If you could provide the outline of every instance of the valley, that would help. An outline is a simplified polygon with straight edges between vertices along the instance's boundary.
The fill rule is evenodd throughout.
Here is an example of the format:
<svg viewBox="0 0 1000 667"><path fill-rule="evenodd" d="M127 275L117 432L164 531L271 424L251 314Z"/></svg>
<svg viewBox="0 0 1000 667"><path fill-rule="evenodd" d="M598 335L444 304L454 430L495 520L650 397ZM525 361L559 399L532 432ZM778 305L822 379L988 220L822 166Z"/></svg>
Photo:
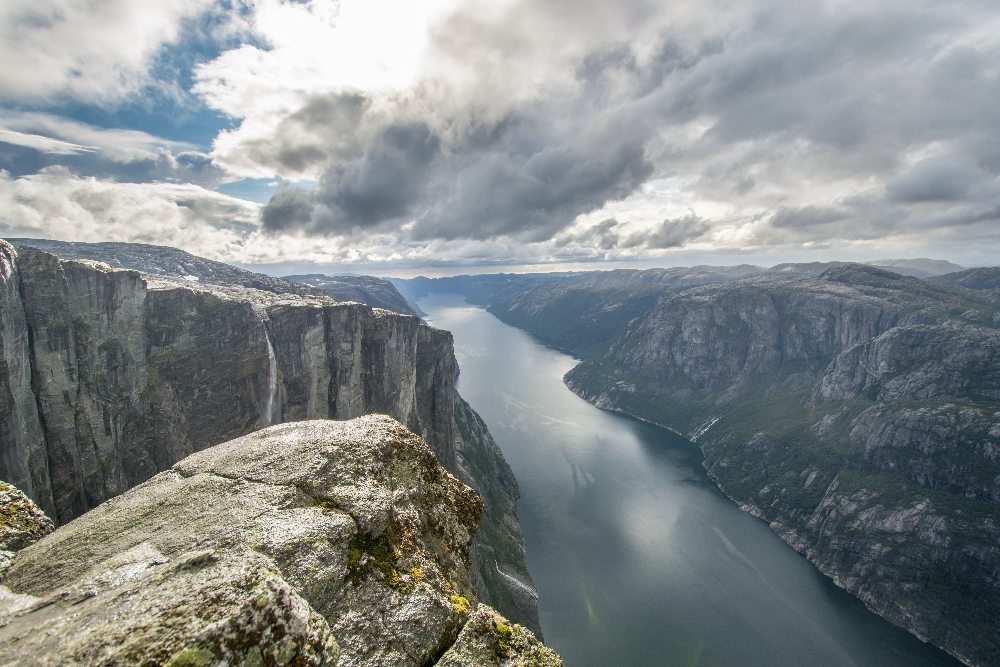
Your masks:
<svg viewBox="0 0 1000 667"><path fill-rule="evenodd" d="M773 530L840 586L860 598L873 611L972 664L994 664L1000 642L995 622L1000 606L1000 535L997 527L1000 358L998 296L992 285L997 268L918 278L866 265L834 263L772 267L707 267L570 274L494 275L396 281L402 292L414 298L439 292L459 293L505 321L581 358L565 375L566 386L596 406L656 423L698 441L709 477L744 510L768 522Z"/></svg>

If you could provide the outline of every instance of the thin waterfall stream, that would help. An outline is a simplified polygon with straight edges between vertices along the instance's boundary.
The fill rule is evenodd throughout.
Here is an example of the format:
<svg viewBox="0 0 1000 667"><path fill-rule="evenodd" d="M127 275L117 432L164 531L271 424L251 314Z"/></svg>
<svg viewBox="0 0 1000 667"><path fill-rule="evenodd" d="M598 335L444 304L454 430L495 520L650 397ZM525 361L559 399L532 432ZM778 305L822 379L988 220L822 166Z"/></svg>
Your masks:
<svg viewBox="0 0 1000 667"><path fill-rule="evenodd" d="M268 395L265 413L266 425L270 426L276 423L275 412L276 399L278 390L277 375L277 366L275 352L268 332L265 326L265 337L267 346L269 366L268 375Z"/></svg>

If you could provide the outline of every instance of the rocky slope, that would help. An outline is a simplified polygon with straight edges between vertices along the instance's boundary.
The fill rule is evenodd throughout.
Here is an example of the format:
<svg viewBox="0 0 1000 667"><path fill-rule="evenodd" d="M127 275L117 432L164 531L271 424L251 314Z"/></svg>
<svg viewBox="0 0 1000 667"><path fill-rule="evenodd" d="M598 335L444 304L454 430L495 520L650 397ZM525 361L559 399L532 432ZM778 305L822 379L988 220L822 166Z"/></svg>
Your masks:
<svg viewBox="0 0 1000 667"><path fill-rule="evenodd" d="M414 301L429 292L440 291L461 293L471 303L483 306L503 321L526 330L548 344L581 356L602 353L614 338L621 333L630 321L648 310L660 297L699 285L723 283L762 271L760 267L742 265L733 267L698 267L667 269L597 271L574 273L520 274L465 276L432 279L422 278L393 281L403 294Z"/></svg>
<svg viewBox="0 0 1000 667"><path fill-rule="evenodd" d="M14 246L28 246L68 259L82 259L102 262L116 268L133 269L145 275L175 281L247 287L282 294L296 294L308 296L328 296L340 302L357 302L403 314L418 315L387 280L373 277L352 275L330 276L315 274L279 278L196 256L171 247L119 242L87 243L37 239L9 239Z"/></svg>
<svg viewBox="0 0 1000 667"><path fill-rule="evenodd" d="M8 665L69 664L202 666L231 664L381 666L561 665L561 661L523 628L513 625L484 605L476 608L469 578L469 549L483 506L474 492L445 471L423 441L388 416L367 416L345 422L309 421L275 426L196 453L140 485L90 511L17 553L0 589L0 661Z"/></svg>
<svg viewBox="0 0 1000 667"><path fill-rule="evenodd" d="M978 290L989 290L1000 291L1000 267L984 267L955 272L937 276L930 280L936 284Z"/></svg>
<svg viewBox="0 0 1000 667"><path fill-rule="evenodd" d="M516 620L537 628L536 601L496 573L496 561L513 576L530 585L523 559L523 541L512 509L517 492L508 468L489 436L459 428L476 417L454 390L455 362L450 334L424 325L418 319L307 294L283 293L230 284L162 280L88 260L65 260L25 245L15 249L0 241L0 462L0 478L17 485L61 524L144 481L192 453L278 422L322 418L347 419L370 413L390 414L426 440L443 464L481 492L487 503L481 535L474 548L480 595ZM471 471L488 472L473 478Z"/></svg>
<svg viewBox="0 0 1000 667"><path fill-rule="evenodd" d="M963 273L958 280L988 287L980 290L949 286L947 276L930 282L862 265L838 264L813 272L811 267L785 268L689 288L643 287L619 290L578 287L565 279L470 295L500 317L584 358L565 378L571 389L599 406L635 415L688 435L702 448L709 473L730 497L763 520L833 580L863 600L874 611L973 665L1000 664L1000 487L1000 306L988 288L989 269ZM582 307L568 307L568 294Z"/></svg>
<svg viewBox="0 0 1000 667"><path fill-rule="evenodd" d="M617 339L603 357L586 361L567 375L568 386L599 405L628 412L692 435L702 448L710 474L731 497L762 518L825 573L880 614L972 664L987 665L1000 661L1000 634L994 621L1000 614L1000 396L1000 320L989 302L950 292L921 281L867 267L849 266L829 270L815 279L754 278L718 287L698 288L661 301Z"/></svg>

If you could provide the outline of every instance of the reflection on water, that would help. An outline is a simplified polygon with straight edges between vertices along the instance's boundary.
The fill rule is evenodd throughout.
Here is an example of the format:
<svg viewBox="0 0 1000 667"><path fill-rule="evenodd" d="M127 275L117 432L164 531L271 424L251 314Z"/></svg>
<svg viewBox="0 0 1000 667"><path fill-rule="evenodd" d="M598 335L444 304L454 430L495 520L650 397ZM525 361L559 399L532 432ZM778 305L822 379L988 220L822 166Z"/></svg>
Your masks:
<svg viewBox="0 0 1000 667"><path fill-rule="evenodd" d="M860 602L832 585L766 527L724 498L705 476L696 446L662 429L596 409L567 390L560 379L575 363L569 356L547 348L453 294L433 294L419 301L431 324L453 332L461 374L458 389L485 420L518 478L522 494L518 509L527 544L529 569L539 592L541 622L547 643L561 653L570 667L629 665L746 665L958 665L956 661L868 612Z"/></svg>

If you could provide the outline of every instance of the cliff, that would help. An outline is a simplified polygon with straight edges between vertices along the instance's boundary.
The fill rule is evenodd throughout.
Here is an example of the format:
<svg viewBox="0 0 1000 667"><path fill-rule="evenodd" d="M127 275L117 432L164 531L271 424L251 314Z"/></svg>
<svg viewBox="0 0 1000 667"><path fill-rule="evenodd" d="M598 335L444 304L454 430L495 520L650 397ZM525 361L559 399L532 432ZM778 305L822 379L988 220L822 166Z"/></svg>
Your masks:
<svg viewBox="0 0 1000 667"><path fill-rule="evenodd" d="M469 549L483 506L476 494L444 470L423 441L388 416L367 416L344 422L310 421L275 426L196 453L17 552L0 588L0 660L5 664L201 665L266 664L381 666L534 664L558 667L562 662L523 628L513 625L484 605L477 607L469 579Z"/></svg>
<svg viewBox="0 0 1000 667"><path fill-rule="evenodd" d="M816 278L752 278L724 285L697 288L661 300L611 344L604 356L586 360L568 374L565 381L576 392L600 406L633 414L687 434L701 446L710 475L729 496L759 517L838 584L863 600L870 609L971 664L988 665L1000 661L1000 636L995 621L1000 614L1000 416L1000 319L991 301L876 269L854 265L830 269Z"/></svg>
<svg viewBox="0 0 1000 667"><path fill-rule="evenodd" d="M512 607L508 602L521 596L514 584L496 579L494 558L529 585L519 527L512 513L516 491L502 457L489 438L458 429L457 420L468 421L468 408L454 390L454 358L450 334L424 325L416 318L294 291L268 291L238 284L214 285L187 280L163 280L89 260L65 260L22 244L18 251L0 241L0 339L3 345L0 369L1 477L22 489L61 524L143 482L192 453L279 422L321 418L348 419L373 412L390 415L424 438L443 464L475 487L487 500L481 539L475 549L482 597L524 623L537 628L537 613L533 599ZM492 477L471 478L466 458L488 461Z"/></svg>

